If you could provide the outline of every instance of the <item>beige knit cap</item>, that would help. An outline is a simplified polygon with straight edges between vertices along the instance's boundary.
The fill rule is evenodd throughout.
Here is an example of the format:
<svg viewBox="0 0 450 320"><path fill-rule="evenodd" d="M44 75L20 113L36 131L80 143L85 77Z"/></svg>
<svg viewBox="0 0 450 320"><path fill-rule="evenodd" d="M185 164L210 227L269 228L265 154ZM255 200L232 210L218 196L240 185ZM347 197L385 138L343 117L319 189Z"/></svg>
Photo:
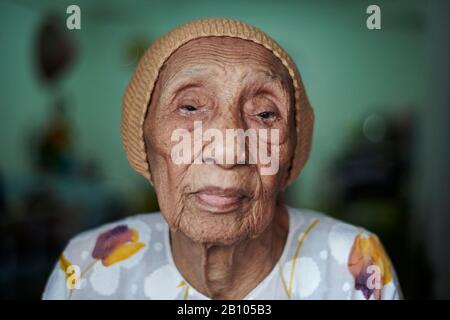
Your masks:
<svg viewBox="0 0 450 320"><path fill-rule="evenodd" d="M297 139L296 149L293 158L288 184L292 183L299 174L307 161L311 145L314 115L310 105L298 70L294 62L284 50L272 39L259 29L240 21L222 18L196 20L178 27L167 33L152 44L141 59L124 94L121 128L122 142L124 146L128 160L133 168L151 182L151 176L147 158L143 127L151 97L160 69L168 58L181 46L189 41L203 37L220 36L227 36L252 41L263 46L272 52L283 64L287 69L292 79L295 99L295 112Z"/></svg>

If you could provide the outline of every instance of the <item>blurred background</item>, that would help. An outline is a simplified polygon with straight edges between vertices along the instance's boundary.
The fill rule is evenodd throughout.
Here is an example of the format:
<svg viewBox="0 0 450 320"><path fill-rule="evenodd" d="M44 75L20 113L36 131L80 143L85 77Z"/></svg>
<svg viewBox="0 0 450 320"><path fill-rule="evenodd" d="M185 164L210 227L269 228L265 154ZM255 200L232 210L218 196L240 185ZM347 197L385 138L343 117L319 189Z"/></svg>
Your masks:
<svg viewBox="0 0 450 320"><path fill-rule="evenodd" d="M292 56L299 66L316 117L312 152L304 172L286 194L287 204L322 211L345 221L363 226L379 235L394 263L406 298L450 298L449 125L450 118L449 75L449 19L450 6L448 1L262 1L196 1L44 0L0 0L0 102L0 297L38 299L57 258L69 239L81 231L132 214L157 210L158 206L154 192L145 180L132 171L126 160L121 144L119 130L122 95L139 58L154 40L175 26L196 18L211 17L237 18L261 28L278 41ZM381 30L368 30L366 9L371 3L381 7ZM81 30L67 30L67 6L77 4L81 10Z"/></svg>

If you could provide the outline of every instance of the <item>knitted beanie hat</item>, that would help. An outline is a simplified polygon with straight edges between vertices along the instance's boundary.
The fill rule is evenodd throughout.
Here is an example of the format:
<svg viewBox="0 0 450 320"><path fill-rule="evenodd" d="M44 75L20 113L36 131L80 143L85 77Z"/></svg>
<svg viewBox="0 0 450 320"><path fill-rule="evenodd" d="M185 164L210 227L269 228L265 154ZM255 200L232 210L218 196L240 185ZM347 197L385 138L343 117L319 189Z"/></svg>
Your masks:
<svg viewBox="0 0 450 320"><path fill-rule="evenodd" d="M294 62L284 50L272 39L259 29L240 21L222 18L195 20L172 30L153 43L141 59L124 94L121 128L121 136L128 160L133 168L151 182L151 178L144 137L144 123L153 90L157 81L160 69L168 58L181 46L192 40L203 37L224 36L238 38L254 42L267 48L279 59L289 72L294 89L297 142L291 165L288 184L292 183L300 173L306 162L310 151L314 116L310 105L298 70Z"/></svg>

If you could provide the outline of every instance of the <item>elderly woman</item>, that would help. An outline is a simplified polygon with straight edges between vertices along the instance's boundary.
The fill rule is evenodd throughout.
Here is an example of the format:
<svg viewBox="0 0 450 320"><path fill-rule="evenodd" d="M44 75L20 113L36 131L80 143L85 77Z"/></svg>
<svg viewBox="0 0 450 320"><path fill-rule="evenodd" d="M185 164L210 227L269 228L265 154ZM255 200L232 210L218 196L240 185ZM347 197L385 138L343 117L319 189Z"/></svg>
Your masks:
<svg viewBox="0 0 450 320"><path fill-rule="evenodd" d="M159 214L141 214L81 234L70 241L51 276L43 295L43 299L399 299L400 293L394 270L377 237L364 229L352 226L315 212L287 207L280 200L281 193L300 173L308 157L312 135L313 115L298 71L293 61L281 47L260 30L241 22L227 19L207 19L192 22L171 31L152 45L140 62L125 94L122 122L122 139L130 164L154 185L161 210Z"/></svg>

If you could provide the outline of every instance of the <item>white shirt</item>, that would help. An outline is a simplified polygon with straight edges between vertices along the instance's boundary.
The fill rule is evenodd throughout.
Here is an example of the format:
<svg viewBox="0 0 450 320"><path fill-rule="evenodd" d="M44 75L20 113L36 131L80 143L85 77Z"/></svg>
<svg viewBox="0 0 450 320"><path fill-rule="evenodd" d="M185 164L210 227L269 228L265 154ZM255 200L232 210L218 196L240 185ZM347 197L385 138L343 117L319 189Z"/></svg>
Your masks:
<svg viewBox="0 0 450 320"><path fill-rule="evenodd" d="M169 227L159 212L133 216L80 234L70 241L49 279L43 295L43 299L210 299L194 289L182 276L174 263L170 246ZM289 219L289 230L287 240L280 259L271 272L244 299L259 299L399 299L401 295L394 269L376 236L365 230L342 222L313 211L288 207ZM93 252L96 246L105 250Z"/></svg>

